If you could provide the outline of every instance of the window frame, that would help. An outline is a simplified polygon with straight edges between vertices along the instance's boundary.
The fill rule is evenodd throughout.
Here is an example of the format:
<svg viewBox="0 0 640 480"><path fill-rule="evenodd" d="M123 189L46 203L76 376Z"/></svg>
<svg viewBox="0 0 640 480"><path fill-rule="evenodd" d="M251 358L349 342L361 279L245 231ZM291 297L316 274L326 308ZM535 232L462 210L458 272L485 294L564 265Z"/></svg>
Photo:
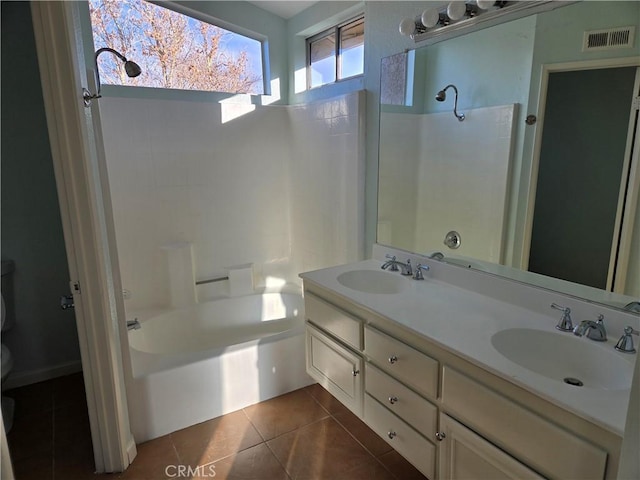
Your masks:
<svg viewBox="0 0 640 480"><path fill-rule="evenodd" d="M340 57L341 43L341 32L344 28L349 27L361 21L364 26L365 22L365 14L361 13L332 27L322 31L310 37L306 38L306 82L307 90L310 90L322 87L326 85L336 84L351 79L364 76L364 55L363 58L363 72L358 74L353 75L346 77L342 77L342 63ZM312 80L311 59L311 47L313 43L332 35L336 38L333 56L335 63L335 81L324 83L316 86L311 85Z"/></svg>
<svg viewBox="0 0 640 480"><path fill-rule="evenodd" d="M224 92L209 90L201 90L191 89L187 90L170 88L139 86L133 86L113 84L106 84L102 87L148 88L157 91L196 92L200 94L229 95L247 95L251 97L260 97L272 95L271 80L271 70L269 50L269 40L267 36L263 34L243 27L222 19L216 17L206 12L195 9L169 1L155 0L145 0L156 6L193 19L222 29L234 34L242 36L260 43L261 77L262 93L242 93ZM86 12L88 33L90 37L93 48L92 54L89 60L93 64L93 53L96 49L94 44L93 29L93 23L87 6Z"/></svg>

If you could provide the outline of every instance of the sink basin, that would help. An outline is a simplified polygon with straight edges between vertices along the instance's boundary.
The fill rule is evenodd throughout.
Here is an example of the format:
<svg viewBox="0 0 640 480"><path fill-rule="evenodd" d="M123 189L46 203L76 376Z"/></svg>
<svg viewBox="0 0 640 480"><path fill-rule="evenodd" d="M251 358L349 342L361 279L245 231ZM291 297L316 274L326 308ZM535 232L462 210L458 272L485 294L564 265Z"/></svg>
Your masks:
<svg viewBox="0 0 640 480"><path fill-rule="evenodd" d="M612 347L610 352L606 349L611 345L599 345L584 337L577 337L569 333L565 334L524 328L514 328L500 331L492 336L491 343L498 352L513 362L535 373L578 387L609 390L629 389L632 381L633 364L622 357Z"/></svg>
<svg viewBox="0 0 640 480"><path fill-rule="evenodd" d="M399 273L396 274L382 271L370 270L354 270L340 274L337 278L338 282L342 285L351 289L366 293L377 294L392 294L399 293L407 283L407 279L402 277Z"/></svg>

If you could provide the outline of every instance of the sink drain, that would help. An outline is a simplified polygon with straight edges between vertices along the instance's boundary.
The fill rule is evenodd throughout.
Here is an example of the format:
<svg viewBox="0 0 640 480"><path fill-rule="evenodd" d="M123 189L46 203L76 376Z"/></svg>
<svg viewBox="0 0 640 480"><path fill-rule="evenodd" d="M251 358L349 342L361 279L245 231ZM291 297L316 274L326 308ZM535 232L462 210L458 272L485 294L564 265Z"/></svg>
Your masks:
<svg viewBox="0 0 640 480"><path fill-rule="evenodd" d="M582 381L576 378L570 377L566 377L563 381L568 384L571 385L580 387L584 385Z"/></svg>

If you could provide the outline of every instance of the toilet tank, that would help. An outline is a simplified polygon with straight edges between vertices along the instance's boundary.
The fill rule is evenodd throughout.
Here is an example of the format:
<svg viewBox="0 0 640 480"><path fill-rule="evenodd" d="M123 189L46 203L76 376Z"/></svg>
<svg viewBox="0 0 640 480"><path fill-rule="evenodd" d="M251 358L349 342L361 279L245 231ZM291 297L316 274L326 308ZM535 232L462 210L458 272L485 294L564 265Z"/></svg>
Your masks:
<svg viewBox="0 0 640 480"><path fill-rule="evenodd" d="M6 315L4 324L2 330L5 331L9 329L14 325L15 319L14 301L13 282L14 262L11 260L1 260L1 292L5 305Z"/></svg>

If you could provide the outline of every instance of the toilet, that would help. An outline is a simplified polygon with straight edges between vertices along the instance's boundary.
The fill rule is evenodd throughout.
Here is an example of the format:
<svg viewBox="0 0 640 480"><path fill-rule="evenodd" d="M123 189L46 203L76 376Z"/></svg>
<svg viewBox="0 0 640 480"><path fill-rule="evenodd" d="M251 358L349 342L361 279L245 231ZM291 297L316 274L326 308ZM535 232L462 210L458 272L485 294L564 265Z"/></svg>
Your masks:
<svg viewBox="0 0 640 480"><path fill-rule="evenodd" d="M13 312L11 302L8 307L5 301L5 294L10 303L13 297L11 275L14 269L13 262L3 260L1 268L2 280L1 305L1 333L3 337L6 331L10 329L13 325ZM9 432L12 426L15 403L13 399L2 395L1 400L2 416L4 421L5 431ZM6 379L9 375L13 366L13 359L10 350L6 347L4 343L1 343L1 382L3 387Z"/></svg>

